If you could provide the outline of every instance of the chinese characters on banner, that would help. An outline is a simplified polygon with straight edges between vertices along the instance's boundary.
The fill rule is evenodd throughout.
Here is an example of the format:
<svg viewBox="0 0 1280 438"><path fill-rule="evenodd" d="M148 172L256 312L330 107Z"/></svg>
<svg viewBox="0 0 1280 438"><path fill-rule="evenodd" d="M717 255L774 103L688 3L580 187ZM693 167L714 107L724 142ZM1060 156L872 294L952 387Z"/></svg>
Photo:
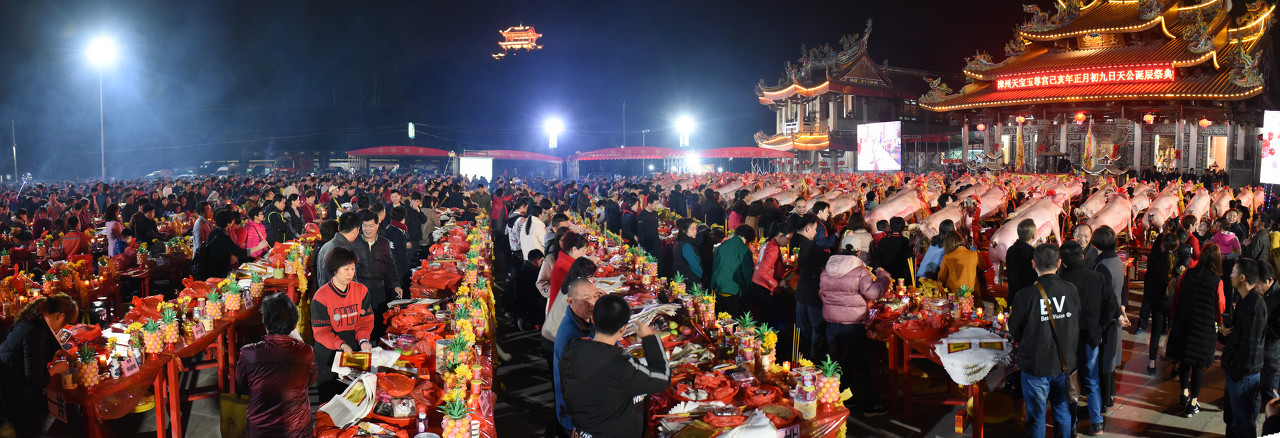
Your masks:
<svg viewBox="0 0 1280 438"><path fill-rule="evenodd" d="M1172 68L1168 66L1142 66L1144 67L1102 68L1085 71L1061 72L1051 72L1005 76L995 80L997 89L1001 90L1082 85L1145 82L1169 82L1174 80L1174 73Z"/></svg>

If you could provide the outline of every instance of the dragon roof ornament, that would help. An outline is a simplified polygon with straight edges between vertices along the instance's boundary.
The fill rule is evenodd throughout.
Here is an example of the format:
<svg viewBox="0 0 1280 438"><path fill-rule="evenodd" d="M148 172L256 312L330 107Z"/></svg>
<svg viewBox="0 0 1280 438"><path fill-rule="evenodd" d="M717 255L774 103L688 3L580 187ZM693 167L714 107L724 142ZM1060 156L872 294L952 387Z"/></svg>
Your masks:
<svg viewBox="0 0 1280 438"><path fill-rule="evenodd" d="M995 63L990 55L984 52L978 51L974 56L965 58L966 64L965 70L976 71L984 71L993 69L1004 65L1009 61L1007 59L999 63Z"/></svg>
<svg viewBox="0 0 1280 438"><path fill-rule="evenodd" d="M1006 43L1004 47L1004 52L1007 57L1014 57L1020 55L1025 52L1028 41L1019 34L1015 32L1013 39Z"/></svg>
<svg viewBox="0 0 1280 438"><path fill-rule="evenodd" d="M1155 18L1161 14L1161 2L1158 0L1139 0L1138 3L1139 18L1145 20L1150 20Z"/></svg>
<svg viewBox="0 0 1280 438"><path fill-rule="evenodd" d="M1080 15L1080 13L1083 8L1083 0L1059 0L1056 5L1057 10L1051 17L1048 13L1041 10L1038 5L1023 5L1024 12L1032 14L1032 17L1019 28L1023 31L1032 32L1040 32L1055 29L1068 24Z"/></svg>
<svg viewBox="0 0 1280 438"><path fill-rule="evenodd" d="M919 99L920 102L929 103L934 103L949 99L957 96L949 86L943 82L941 77L932 79L923 78L924 81L929 84L930 90Z"/></svg>
<svg viewBox="0 0 1280 438"><path fill-rule="evenodd" d="M1250 55L1245 49L1243 45L1238 38L1235 43L1237 49L1234 54L1235 67L1232 72L1232 83L1238 86L1247 88L1259 86L1263 83L1262 75L1257 67L1258 60L1262 54L1260 51L1257 56Z"/></svg>
<svg viewBox="0 0 1280 438"><path fill-rule="evenodd" d="M1188 27L1183 30L1182 35L1183 40L1188 41L1188 50L1194 53L1205 53L1214 49L1213 36L1210 31L1210 24L1204 20L1204 13L1197 10L1194 21Z"/></svg>
<svg viewBox="0 0 1280 438"><path fill-rule="evenodd" d="M815 47L801 46L801 56L797 62L788 61L784 68L784 76L778 86L786 86L804 79L808 79L815 70L823 70L847 65L863 54L867 47L872 28L872 20L868 18L863 34L844 35L839 41L841 49L837 51L832 48L830 44ZM762 81L757 86L758 90L765 88Z"/></svg>

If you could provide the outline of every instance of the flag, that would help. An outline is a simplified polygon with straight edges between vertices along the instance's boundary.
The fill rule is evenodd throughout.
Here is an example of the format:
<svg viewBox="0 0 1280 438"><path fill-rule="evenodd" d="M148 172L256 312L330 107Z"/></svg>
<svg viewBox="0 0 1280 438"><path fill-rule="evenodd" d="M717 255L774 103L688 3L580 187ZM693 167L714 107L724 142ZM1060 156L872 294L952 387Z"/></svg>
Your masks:
<svg viewBox="0 0 1280 438"><path fill-rule="evenodd" d="M1092 135L1092 120L1090 120L1085 139L1084 148L1081 161L1081 167L1086 170L1092 169L1094 165L1094 138Z"/></svg>
<svg viewBox="0 0 1280 438"><path fill-rule="evenodd" d="M1023 171L1023 169L1025 162L1023 150L1023 145L1022 124L1020 123L1017 128L1016 137L1016 146L1014 167L1015 171Z"/></svg>

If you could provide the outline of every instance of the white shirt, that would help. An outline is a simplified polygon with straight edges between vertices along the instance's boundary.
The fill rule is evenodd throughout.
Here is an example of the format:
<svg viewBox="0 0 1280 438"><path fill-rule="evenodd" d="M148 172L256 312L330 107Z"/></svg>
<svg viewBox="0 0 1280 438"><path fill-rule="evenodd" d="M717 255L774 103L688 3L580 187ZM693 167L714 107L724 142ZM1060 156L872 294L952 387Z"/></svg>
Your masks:
<svg viewBox="0 0 1280 438"><path fill-rule="evenodd" d="M542 220L538 217L534 216L529 219L531 221L527 232L524 222L521 222L518 230L520 234L520 244L519 246L525 260L528 260L529 252L535 249L543 250L543 245L545 234L545 226Z"/></svg>

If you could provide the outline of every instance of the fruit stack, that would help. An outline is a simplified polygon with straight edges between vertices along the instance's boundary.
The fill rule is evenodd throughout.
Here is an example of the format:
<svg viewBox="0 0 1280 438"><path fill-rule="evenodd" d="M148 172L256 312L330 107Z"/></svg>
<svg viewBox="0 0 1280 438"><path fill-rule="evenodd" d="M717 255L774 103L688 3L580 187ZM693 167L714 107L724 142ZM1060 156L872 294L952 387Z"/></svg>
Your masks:
<svg viewBox="0 0 1280 438"><path fill-rule="evenodd" d="M464 438L470 436L469 429L471 411L463 398L458 398L442 404L440 411L445 414L442 422L443 430L443 434L442 438Z"/></svg>
<svg viewBox="0 0 1280 438"><path fill-rule="evenodd" d="M224 305L226 313L233 315L237 313L243 306L243 298L241 286L237 283L230 283L227 287L227 291L223 298L224 298Z"/></svg>
<svg viewBox="0 0 1280 438"><path fill-rule="evenodd" d="M842 369L839 364L827 355L826 359L821 365L822 374L817 378L818 401L826 405L833 405L839 403L840 393L839 389Z"/></svg>
<svg viewBox="0 0 1280 438"><path fill-rule="evenodd" d="M177 318L177 311L171 306L166 306L162 313L162 322L160 330L162 341L166 344L173 344L179 341L179 324Z"/></svg>
<svg viewBox="0 0 1280 438"><path fill-rule="evenodd" d="M149 354L160 353L162 350L162 340L160 332L160 325L154 320L149 320L142 326L145 352Z"/></svg>
<svg viewBox="0 0 1280 438"><path fill-rule="evenodd" d="M211 291L206 295L206 299L204 307L204 314L207 319L214 320L221 319L223 311L222 304L222 298L219 293L215 291Z"/></svg>
<svg viewBox="0 0 1280 438"><path fill-rule="evenodd" d="M79 364L77 371L77 376L80 384L86 388L91 388L99 383L99 364L92 348L88 345L83 345L77 353Z"/></svg>

